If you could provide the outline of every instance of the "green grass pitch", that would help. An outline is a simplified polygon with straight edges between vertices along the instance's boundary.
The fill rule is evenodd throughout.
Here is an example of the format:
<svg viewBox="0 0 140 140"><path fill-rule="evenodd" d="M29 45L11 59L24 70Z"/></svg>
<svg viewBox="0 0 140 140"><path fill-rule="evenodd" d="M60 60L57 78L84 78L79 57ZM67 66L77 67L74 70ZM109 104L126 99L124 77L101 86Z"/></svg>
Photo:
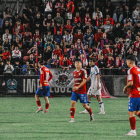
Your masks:
<svg viewBox="0 0 140 140"><path fill-rule="evenodd" d="M69 123L70 117L69 111L70 107L70 97L64 97L50 98L50 104L49 113L45 114L41 112L39 113L33 113L37 110L37 106L34 98L10 97L5 98L0 98L0 140L140 140L140 119L136 116L137 122L136 126L137 130L137 137L129 136L124 136L124 134L128 133L130 130L127 111L128 98L104 99L102 100L104 101L106 114L104 115L99 115L99 110L98 103L94 97L91 101L91 106L93 111L95 120L93 122L89 122L89 114L79 114L79 111L82 111L83 109L82 105L78 102L76 106L75 123ZM45 99L41 98L41 102L43 107L45 106L44 100Z"/></svg>

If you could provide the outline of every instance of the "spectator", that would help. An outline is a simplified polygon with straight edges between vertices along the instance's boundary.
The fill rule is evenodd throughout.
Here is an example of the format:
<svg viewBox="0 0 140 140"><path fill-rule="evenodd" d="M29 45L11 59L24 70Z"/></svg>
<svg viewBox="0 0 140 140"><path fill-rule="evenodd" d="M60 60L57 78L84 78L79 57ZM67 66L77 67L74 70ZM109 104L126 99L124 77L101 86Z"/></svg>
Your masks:
<svg viewBox="0 0 140 140"><path fill-rule="evenodd" d="M136 8L132 13L132 17L134 21L134 23L138 23L136 22L140 21L140 13L139 6L137 4Z"/></svg>
<svg viewBox="0 0 140 140"><path fill-rule="evenodd" d="M93 11L92 18L92 19L96 20L99 16L99 14L102 19L103 17L102 13L103 12L99 11L99 7L96 7L96 11L94 13Z"/></svg>
<svg viewBox="0 0 140 140"><path fill-rule="evenodd" d="M79 53L81 50L84 50L84 46L80 39L79 38L75 44L75 51L76 49Z"/></svg>
<svg viewBox="0 0 140 140"><path fill-rule="evenodd" d="M59 30L57 30L57 34L55 35L54 36L54 40L55 44L60 44L60 43L63 39L62 35L61 35Z"/></svg>
<svg viewBox="0 0 140 140"><path fill-rule="evenodd" d="M66 4L67 8L65 15L65 19L72 19L73 18L72 15L74 12L75 8L74 3L70 0L68 0L68 3Z"/></svg>
<svg viewBox="0 0 140 140"><path fill-rule="evenodd" d="M40 23L37 22L33 27L32 30L33 35L35 32L35 30L39 30L39 33L42 34L42 25L41 27ZM45 28L44 31L45 33Z"/></svg>
<svg viewBox="0 0 140 140"><path fill-rule="evenodd" d="M87 5L87 3L83 0L82 0L77 4L81 6L82 10L85 10Z"/></svg>
<svg viewBox="0 0 140 140"><path fill-rule="evenodd" d="M3 22L4 23L2 29L2 33L4 34L5 33L5 29L9 29L9 33L12 34L12 27L9 22L9 20L5 20L5 23Z"/></svg>
<svg viewBox="0 0 140 140"><path fill-rule="evenodd" d="M44 1L45 9L44 7L45 14L50 13L52 12L53 8L53 4L52 0L46 0Z"/></svg>
<svg viewBox="0 0 140 140"><path fill-rule="evenodd" d="M63 16L65 8L65 4L64 0L60 0L60 1L56 3L55 8L58 10L56 11L62 15L60 16Z"/></svg>
<svg viewBox="0 0 140 140"><path fill-rule="evenodd" d="M76 12L76 16L74 18L74 22L75 26L78 22L81 22L81 18L79 12Z"/></svg>
<svg viewBox="0 0 140 140"><path fill-rule="evenodd" d="M87 31L87 29L90 29L92 34L94 30L94 29L92 25L87 21L85 26L83 28L84 35Z"/></svg>
<svg viewBox="0 0 140 140"><path fill-rule="evenodd" d="M88 62L85 54L83 53L81 53L80 56L80 58L82 62L82 66L86 69L87 65L88 67Z"/></svg>
<svg viewBox="0 0 140 140"><path fill-rule="evenodd" d="M0 33L2 33L3 22L2 15L0 15Z"/></svg>
<svg viewBox="0 0 140 140"><path fill-rule="evenodd" d="M19 19L17 19L17 21L13 29L13 34L17 34L16 33L17 28L20 34L24 34L25 32L25 27L21 24L21 20Z"/></svg>
<svg viewBox="0 0 140 140"><path fill-rule="evenodd" d="M42 51L42 43L40 39L38 38L40 37L36 37L36 38L33 44L36 44L39 52L41 53Z"/></svg>
<svg viewBox="0 0 140 140"><path fill-rule="evenodd" d="M103 37L99 40L97 48L101 50L104 49L104 46L107 42L108 44L108 41L106 33L103 33Z"/></svg>
<svg viewBox="0 0 140 140"><path fill-rule="evenodd" d="M26 48L30 48L32 45L32 37L29 32L30 31L26 30L25 35L23 37L23 47Z"/></svg>
<svg viewBox="0 0 140 140"><path fill-rule="evenodd" d="M10 64L10 60L7 60L6 63L4 70L4 74L2 86L5 86L5 82L7 78L7 77L11 79L11 80L13 80L13 74L12 74L14 70L13 66ZM14 82L12 81L11 84L12 85L14 85Z"/></svg>
<svg viewBox="0 0 140 140"><path fill-rule="evenodd" d="M114 67L114 61L111 55L110 56L109 54L108 59L106 63L106 67L110 69L106 70L106 74L108 75L112 75L113 74L113 70L112 70Z"/></svg>
<svg viewBox="0 0 140 140"><path fill-rule="evenodd" d="M80 29L83 33L83 28L80 22L79 21L74 29L74 35L76 32L77 34Z"/></svg>
<svg viewBox="0 0 140 140"><path fill-rule="evenodd" d="M55 24L59 23L61 23L59 24L63 26L64 24L64 20L60 15L60 13L57 13L56 17L54 19L54 25L57 25Z"/></svg>
<svg viewBox="0 0 140 140"><path fill-rule="evenodd" d="M78 52L79 51L75 50L75 47L73 43L71 46L71 48L68 53L68 58L73 59L75 55L76 56L78 57Z"/></svg>
<svg viewBox="0 0 140 140"><path fill-rule="evenodd" d="M124 26L124 33L125 33L129 30L134 31L134 27L132 26L131 21L127 21L129 22L125 25Z"/></svg>
<svg viewBox="0 0 140 140"><path fill-rule="evenodd" d="M104 24L107 24L107 21L110 21L110 24L113 25L114 25L114 20L109 16L111 15L106 15L106 18L104 20Z"/></svg>
<svg viewBox="0 0 140 140"><path fill-rule="evenodd" d="M49 26L54 27L54 18L53 20L51 14L48 14L47 18L44 18L43 25L43 26L47 26L47 22L48 23L52 24Z"/></svg>
<svg viewBox="0 0 140 140"><path fill-rule="evenodd" d="M126 4L123 16L124 21L123 19L123 22L125 25L127 20L127 19L131 21L132 23L132 13L130 11L128 6Z"/></svg>
<svg viewBox="0 0 140 140"><path fill-rule="evenodd" d="M48 40L48 44L47 42L44 46L44 50L46 50L48 45L51 47L51 51L53 51L54 47L54 45L51 40Z"/></svg>
<svg viewBox="0 0 140 140"><path fill-rule="evenodd" d="M3 61L0 61L0 75L3 75L4 69L4 65Z"/></svg>
<svg viewBox="0 0 140 140"><path fill-rule="evenodd" d="M119 22L115 24L114 29L114 33L115 37L119 37L122 36L123 32L122 34L122 27L120 23L121 22Z"/></svg>
<svg viewBox="0 0 140 140"><path fill-rule="evenodd" d="M12 36L13 35L9 34L9 29L5 29L5 34L3 34L2 39L4 42L6 37L7 39L8 37L8 39L11 44Z"/></svg>
<svg viewBox="0 0 140 140"><path fill-rule="evenodd" d="M96 43L100 42L100 41L103 37L103 31L102 33L101 28L98 28L98 31L95 35L95 39Z"/></svg>
<svg viewBox="0 0 140 140"><path fill-rule="evenodd" d="M115 11L114 9L113 19L115 23L118 22L122 22L123 18L123 12L121 7L117 6L116 7Z"/></svg>
<svg viewBox="0 0 140 140"><path fill-rule="evenodd" d="M64 37L63 35L64 48L70 48L71 45L73 41L73 36L74 35L70 34L69 30L66 30L65 33Z"/></svg>
<svg viewBox="0 0 140 140"><path fill-rule="evenodd" d="M53 68L57 68L59 64L58 56L55 54L53 56L53 60L52 58L53 62L51 63Z"/></svg>
<svg viewBox="0 0 140 140"><path fill-rule="evenodd" d="M105 56L101 55L98 62L98 67L100 68L102 76L103 75L105 74L106 62L104 61L104 57Z"/></svg>
<svg viewBox="0 0 140 140"><path fill-rule="evenodd" d="M83 35L80 29L79 28L78 34L77 32L74 36L74 42L77 42L78 39L82 40L80 41L83 42Z"/></svg>
<svg viewBox="0 0 140 140"><path fill-rule="evenodd" d="M48 63L51 61L52 55L51 47L48 45L46 50L44 52L44 61L46 61Z"/></svg>
<svg viewBox="0 0 140 140"><path fill-rule="evenodd" d="M41 26L43 24L43 20L39 11L36 15L35 19L34 20L34 24L39 23L40 23Z"/></svg>
<svg viewBox="0 0 140 140"><path fill-rule="evenodd" d="M56 25L55 27L54 25L54 35L58 32L56 31L60 31L61 35L63 34L63 29L62 25L60 25L59 21Z"/></svg>
<svg viewBox="0 0 140 140"><path fill-rule="evenodd" d="M19 29L17 27L15 30L15 34L13 34L13 41L15 42L16 41L16 37L18 37L20 42L21 40L22 42L22 34L19 33Z"/></svg>
<svg viewBox="0 0 140 140"><path fill-rule="evenodd" d="M48 33L46 32L51 31L51 33L54 33L54 30L52 26L51 28L51 23L49 22L47 22L47 26L44 27L44 33Z"/></svg>
<svg viewBox="0 0 140 140"><path fill-rule="evenodd" d="M87 21L91 24L91 19L89 13L86 13L85 18L85 23L86 25Z"/></svg>
<svg viewBox="0 0 140 140"><path fill-rule="evenodd" d="M89 49L88 44L85 44L84 49L85 54L86 52L86 58L89 59L89 55L90 53Z"/></svg>
<svg viewBox="0 0 140 140"><path fill-rule="evenodd" d="M6 47L10 52L11 48L11 43L10 43L8 38L5 38L5 39L2 45L2 49L3 51Z"/></svg>
<svg viewBox="0 0 140 140"><path fill-rule="evenodd" d="M15 46L15 50L12 51L12 61L14 64L16 60L20 61L21 57L21 52L18 47L19 46Z"/></svg>
<svg viewBox="0 0 140 140"><path fill-rule="evenodd" d="M22 65L21 66L18 60L16 60L14 66L13 65L14 69L14 75L21 75Z"/></svg>
<svg viewBox="0 0 140 140"><path fill-rule="evenodd" d="M67 56L64 56L63 60L60 61L60 63L59 67L60 67L64 70L69 70L71 66L71 64L70 60L67 59Z"/></svg>
<svg viewBox="0 0 140 140"><path fill-rule="evenodd" d="M18 46L20 50L21 48L22 50L22 42L20 41L18 35L13 43L12 48L12 52L15 46Z"/></svg>
<svg viewBox="0 0 140 140"><path fill-rule="evenodd" d="M64 25L63 29L64 27L64 30L70 31L69 32L71 35L73 32L73 26L72 28L70 20L67 20L67 25Z"/></svg>
<svg viewBox="0 0 140 140"><path fill-rule="evenodd" d="M50 41L53 42L53 36L50 30L49 32L48 30L47 35L44 35L44 42L47 43L48 43L48 40L52 40Z"/></svg>
<svg viewBox="0 0 140 140"><path fill-rule="evenodd" d="M90 49L93 41L94 35L92 34L90 29L87 29L87 33L86 33L83 38L84 42L83 40L84 44L87 44L88 42L89 46Z"/></svg>
<svg viewBox="0 0 140 140"><path fill-rule="evenodd" d="M33 41L37 40L36 39L36 38L40 38L39 39L42 43L42 36L40 34L38 28L36 31L35 29L35 34L33 36Z"/></svg>
<svg viewBox="0 0 140 140"><path fill-rule="evenodd" d="M57 45L56 43L55 48L52 53L52 58L54 58L54 55L58 55L56 56L58 57L62 55L62 48L61 50L58 44Z"/></svg>

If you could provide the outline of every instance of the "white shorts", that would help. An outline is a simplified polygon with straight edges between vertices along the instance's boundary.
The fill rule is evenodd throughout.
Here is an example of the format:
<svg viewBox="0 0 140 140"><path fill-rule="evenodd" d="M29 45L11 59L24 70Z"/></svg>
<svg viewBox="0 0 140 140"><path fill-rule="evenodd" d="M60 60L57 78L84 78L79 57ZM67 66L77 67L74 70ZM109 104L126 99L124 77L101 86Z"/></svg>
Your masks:
<svg viewBox="0 0 140 140"><path fill-rule="evenodd" d="M97 89L97 86L93 86L89 88L87 94L90 95L96 95L94 96L98 95L101 95L101 85L99 89Z"/></svg>

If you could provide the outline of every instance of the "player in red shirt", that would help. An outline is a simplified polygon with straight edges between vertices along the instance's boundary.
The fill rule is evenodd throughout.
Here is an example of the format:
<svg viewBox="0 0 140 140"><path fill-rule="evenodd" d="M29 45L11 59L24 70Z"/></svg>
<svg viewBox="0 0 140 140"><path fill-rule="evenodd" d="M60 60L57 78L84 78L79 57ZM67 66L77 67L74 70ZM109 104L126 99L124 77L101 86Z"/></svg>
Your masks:
<svg viewBox="0 0 140 140"><path fill-rule="evenodd" d="M44 97L46 104L46 108L44 112L44 113L48 113L49 106L49 102L48 98L50 94L50 89L49 82L53 77L52 73L50 71L47 67L44 66L42 61L41 61L37 63L39 64L38 65L40 68L39 72L40 76L40 84L35 94L35 98L38 106L38 110L35 112L37 113L41 111L43 111L43 109L41 105L41 103L39 97L40 96L44 96Z"/></svg>
<svg viewBox="0 0 140 140"><path fill-rule="evenodd" d="M82 69L82 63L80 59L76 59L75 61L75 65L76 69L73 73L74 78L75 82L73 89L72 95L71 98L71 109L70 107L71 120L68 122L74 122L75 107L76 103L78 100L79 98L80 100L80 101L85 109L87 109L88 113L89 111L90 117L90 121L93 121L93 114L91 109L87 104L86 83L87 75L87 71L84 69Z"/></svg>
<svg viewBox="0 0 140 140"><path fill-rule="evenodd" d="M132 136L130 135L134 136L138 135L136 133L136 120L135 115L137 115L140 119L140 111L139 113L140 107L140 67L139 69L136 65L135 67L135 57L131 55L129 55L126 59L127 64L130 69L129 68L127 78L128 82L127 85L124 87L123 92L126 93L127 89L130 88L129 102L128 105L129 123L130 122L131 131L127 134L125 135Z"/></svg>

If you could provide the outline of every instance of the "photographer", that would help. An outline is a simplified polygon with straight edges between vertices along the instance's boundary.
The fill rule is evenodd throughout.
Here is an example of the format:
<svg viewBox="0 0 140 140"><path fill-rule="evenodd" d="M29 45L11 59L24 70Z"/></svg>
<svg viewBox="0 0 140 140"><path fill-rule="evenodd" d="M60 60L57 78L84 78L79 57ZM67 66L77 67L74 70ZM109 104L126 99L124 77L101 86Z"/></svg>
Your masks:
<svg viewBox="0 0 140 140"><path fill-rule="evenodd" d="M7 78L11 78L9 79L13 80L13 74L12 74L14 70L13 66L10 64L10 60L7 60L6 63L4 70L4 74L2 86L5 86L5 82ZM14 85L14 82L11 82L11 85Z"/></svg>

